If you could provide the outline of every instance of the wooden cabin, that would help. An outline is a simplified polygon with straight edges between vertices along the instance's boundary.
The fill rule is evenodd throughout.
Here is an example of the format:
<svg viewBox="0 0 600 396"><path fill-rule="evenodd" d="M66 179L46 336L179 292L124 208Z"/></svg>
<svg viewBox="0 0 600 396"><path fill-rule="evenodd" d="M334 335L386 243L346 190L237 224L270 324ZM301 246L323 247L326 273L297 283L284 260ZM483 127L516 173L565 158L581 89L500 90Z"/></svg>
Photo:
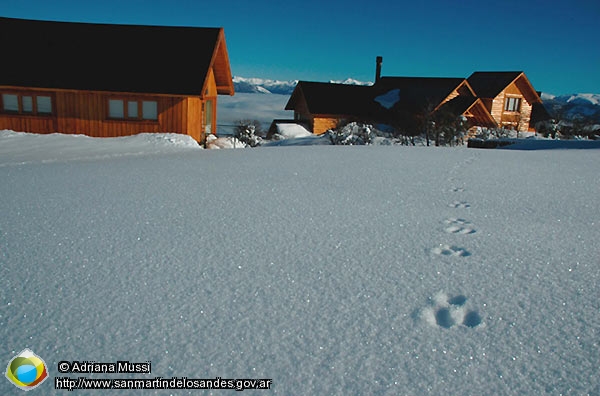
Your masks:
<svg viewBox="0 0 600 396"><path fill-rule="evenodd" d="M491 128L496 126L496 122L487 111L482 101L478 98L466 79L462 78L399 77L380 77L373 87L377 95L376 100L387 93L397 92L397 100L384 115L383 119L387 118L392 125L406 125L410 128L414 128L415 122L420 118L428 117L434 120L441 115L449 115L454 118L463 117L467 120L469 127L482 127Z"/></svg>
<svg viewBox="0 0 600 396"><path fill-rule="evenodd" d="M234 90L223 28L167 27L55 22L0 18L0 46L3 56L0 65L0 129L39 133L83 134L95 137L115 137L147 132L181 133L189 135L199 142L203 142L207 133L216 133L217 117L217 95L234 95Z"/></svg>
<svg viewBox="0 0 600 396"><path fill-rule="evenodd" d="M538 108L542 109L542 100L524 73L520 71L514 72L475 72L468 79L476 94L483 102L485 106L500 127L510 129L514 129L523 132L534 131L535 114L532 118L533 109Z"/></svg>
<svg viewBox="0 0 600 396"><path fill-rule="evenodd" d="M336 127L340 121L351 121L368 118L370 110L369 98L371 93L370 87L344 84L299 81L284 109L294 111L294 120L299 123L307 125L313 134L321 134Z"/></svg>
<svg viewBox="0 0 600 396"><path fill-rule="evenodd" d="M286 110L293 110L295 121L306 123L314 134L321 134L337 126L340 121L359 121L377 124L385 124L410 128L415 125L417 118L441 112L450 112L454 117L465 116L471 126L495 127L496 123L464 78L384 77L378 78L374 86L363 86L299 81L286 106Z"/></svg>

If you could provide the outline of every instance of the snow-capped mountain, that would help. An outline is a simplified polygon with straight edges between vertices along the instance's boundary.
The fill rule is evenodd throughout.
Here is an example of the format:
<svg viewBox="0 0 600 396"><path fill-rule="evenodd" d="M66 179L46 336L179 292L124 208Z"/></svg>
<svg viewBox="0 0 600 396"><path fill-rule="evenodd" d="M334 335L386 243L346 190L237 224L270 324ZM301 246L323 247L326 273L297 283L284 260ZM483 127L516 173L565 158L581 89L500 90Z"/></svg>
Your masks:
<svg viewBox="0 0 600 396"><path fill-rule="evenodd" d="M290 80L286 81L266 79L256 78L247 78L236 76L233 80L235 91L241 93L253 93L274 94L291 95L299 80ZM329 82L333 83L355 85L371 85L371 82L363 82L349 78L348 79L336 81L332 80Z"/></svg>
<svg viewBox="0 0 600 396"><path fill-rule="evenodd" d="M353 85L371 85L374 83L370 82L365 82L357 80L350 78L348 78L344 80L330 80L330 83L340 84Z"/></svg>
<svg viewBox="0 0 600 396"><path fill-rule="evenodd" d="M542 99L545 101L556 101L566 103L576 104L591 105L600 105L600 94L576 94L556 96L550 94L542 93Z"/></svg>
<svg viewBox="0 0 600 396"><path fill-rule="evenodd" d="M299 80L293 80L285 81L256 78L247 78L236 76L233 80L235 91L241 93L252 93L275 94L290 95L293 91L298 81Z"/></svg>
<svg viewBox="0 0 600 396"><path fill-rule="evenodd" d="M555 96L550 94L542 93L541 97L545 106L550 113L555 117L571 119L575 117L582 117L596 122L600 122L600 94L576 94Z"/></svg>

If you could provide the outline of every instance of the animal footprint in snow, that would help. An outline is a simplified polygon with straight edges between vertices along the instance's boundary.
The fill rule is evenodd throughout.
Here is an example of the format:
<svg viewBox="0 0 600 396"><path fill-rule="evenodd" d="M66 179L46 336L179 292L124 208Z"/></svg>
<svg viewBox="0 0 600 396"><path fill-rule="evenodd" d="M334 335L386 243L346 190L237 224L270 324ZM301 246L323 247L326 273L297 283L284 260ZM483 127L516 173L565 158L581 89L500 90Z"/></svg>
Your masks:
<svg viewBox="0 0 600 396"><path fill-rule="evenodd" d="M476 232L473 228L458 226L460 225L452 225L446 228L445 227L445 232L455 234L459 234L463 235L472 234Z"/></svg>
<svg viewBox="0 0 600 396"><path fill-rule="evenodd" d="M470 253L465 249L454 246L444 245L446 244L441 244L437 247L432 249L432 252L437 255L445 256L462 257L470 256Z"/></svg>
<svg viewBox="0 0 600 396"><path fill-rule="evenodd" d="M465 189L460 187L456 187L449 190L452 192L464 192L465 190Z"/></svg>
<svg viewBox="0 0 600 396"><path fill-rule="evenodd" d="M460 234L464 235L468 234L472 234L476 232L476 230L470 227L471 223L465 219L455 218L449 218L444 221L448 226L445 230L447 233Z"/></svg>
<svg viewBox="0 0 600 396"><path fill-rule="evenodd" d="M466 226L471 225L471 222L461 218L454 218L452 217L445 220L444 221L446 224L451 225L455 225Z"/></svg>
<svg viewBox="0 0 600 396"><path fill-rule="evenodd" d="M482 325L482 319L479 313L475 310L469 309L467 305L467 298L463 295L459 295L449 298L445 293L441 292L431 299L431 306L427 307L421 311L421 318L431 325L447 329L460 325L471 328L474 328Z"/></svg>
<svg viewBox="0 0 600 396"><path fill-rule="evenodd" d="M454 201L453 203L449 204L450 207L455 208L469 208L470 206L470 204L466 202L462 201Z"/></svg>

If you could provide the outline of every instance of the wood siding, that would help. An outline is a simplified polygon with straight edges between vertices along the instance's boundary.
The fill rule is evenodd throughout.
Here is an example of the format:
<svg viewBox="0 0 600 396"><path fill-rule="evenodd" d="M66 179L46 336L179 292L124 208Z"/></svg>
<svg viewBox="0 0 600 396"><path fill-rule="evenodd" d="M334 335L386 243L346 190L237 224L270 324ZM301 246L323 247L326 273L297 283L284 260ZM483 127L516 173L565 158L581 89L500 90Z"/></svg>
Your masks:
<svg viewBox="0 0 600 396"><path fill-rule="evenodd" d="M313 133L318 135L322 134L331 129L335 129L338 125L338 122L344 117L328 116L315 116L313 122Z"/></svg>
<svg viewBox="0 0 600 396"><path fill-rule="evenodd" d="M214 64L211 70L213 77L213 81L215 84L215 92L222 94L234 95L234 89L230 67L230 63L223 29L222 28L219 35L218 44L214 55ZM220 85L217 85L217 80Z"/></svg>
<svg viewBox="0 0 600 396"><path fill-rule="evenodd" d="M52 116L36 116L8 115L0 114L0 130L6 129L23 132L41 133L43 134L57 132L56 123L56 118Z"/></svg>
<svg viewBox="0 0 600 396"><path fill-rule="evenodd" d="M512 83L496 97L492 101L490 112L500 127L517 129L521 132L525 132L530 130L529 126L533 105L527 99L516 83ZM506 99L510 97L521 99L520 112L515 112L505 111L505 107Z"/></svg>
<svg viewBox="0 0 600 396"><path fill-rule="evenodd" d="M202 121L202 108L203 104L201 99L196 97L190 97L186 99L187 111L187 134L199 142L204 142L205 136Z"/></svg>
<svg viewBox="0 0 600 396"><path fill-rule="evenodd" d="M459 92L457 90L453 90L447 98L446 98L438 105L435 107L438 108L442 106L442 105L455 98L459 96Z"/></svg>
<svg viewBox="0 0 600 396"><path fill-rule="evenodd" d="M0 93L10 93L24 95L41 92L52 97L53 105L53 114L36 116L7 113L0 107L0 129L7 129L24 132L45 133L83 134L94 137L113 137L133 135L144 132L155 132L188 134L198 141L203 141L204 137L202 126L202 100L198 97L97 92L68 90L45 90L10 87L0 87ZM158 113L157 120L143 120L109 119L108 114L108 99L121 99L125 101L156 101ZM216 115L216 96L214 109ZM213 76L212 82L215 93Z"/></svg>

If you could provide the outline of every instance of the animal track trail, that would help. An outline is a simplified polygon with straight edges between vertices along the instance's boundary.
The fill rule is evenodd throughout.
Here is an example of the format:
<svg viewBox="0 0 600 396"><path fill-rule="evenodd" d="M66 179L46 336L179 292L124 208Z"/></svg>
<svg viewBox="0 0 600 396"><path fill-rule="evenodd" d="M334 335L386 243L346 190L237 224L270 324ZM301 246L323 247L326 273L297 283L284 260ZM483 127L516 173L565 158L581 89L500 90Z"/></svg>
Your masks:
<svg viewBox="0 0 600 396"><path fill-rule="evenodd" d="M483 325L483 321L481 316L478 311L468 307L467 301L467 297L461 294L453 297L448 297L444 292L440 292L431 299L431 305L421 310L421 317L424 321L433 326L445 329L450 329L457 326L463 326L469 328L474 328Z"/></svg>
<svg viewBox="0 0 600 396"><path fill-rule="evenodd" d="M447 218L444 222L447 224L452 225L456 225L467 226L472 224L468 221L468 220L460 218L456 218L452 217L451 218Z"/></svg>
<svg viewBox="0 0 600 396"><path fill-rule="evenodd" d="M473 234L477 231L475 229L467 227L463 227L455 225L445 228L444 232L451 234L455 234L466 235Z"/></svg>
<svg viewBox="0 0 600 396"><path fill-rule="evenodd" d="M465 188L461 187L454 187L449 190L451 192L464 192L465 190Z"/></svg>
<svg viewBox="0 0 600 396"><path fill-rule="evenodd" d="M445 233L466 235L475 233L476 231L474 228L470 227L471 223L465 219L457 218L448 218L443 222L449 226L445 228Z"/></svg>
<svg viewBox="0 0 600 396"><path fill-rule="evenodd" d="M432 249L432 253L440 256L461 257L467 257L471 255L466 249L454 246L444 244L440 244L439 246Z"/></svg>
<svg viewBox="0 0 600 396"><path fill-rule="evenodd" d="M471 206L468 202L462 201L453 201L450 205L449 203L449 207L454 208L470 208Z"/></svg>

